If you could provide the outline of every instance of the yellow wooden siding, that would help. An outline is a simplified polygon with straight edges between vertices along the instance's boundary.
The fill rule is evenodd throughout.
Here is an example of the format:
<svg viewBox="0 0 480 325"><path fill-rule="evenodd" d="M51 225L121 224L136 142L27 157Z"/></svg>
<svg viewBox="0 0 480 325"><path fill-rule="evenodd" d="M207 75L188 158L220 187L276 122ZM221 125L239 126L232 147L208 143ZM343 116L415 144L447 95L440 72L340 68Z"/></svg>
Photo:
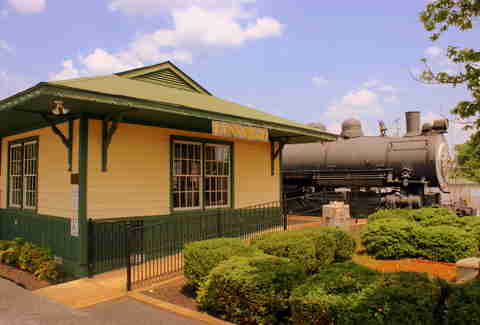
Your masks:
<svg viewBox="0 0 480 325"><path fill-rule="evenodd" d="M101 155L102 121L91 120L89 126L88 190L88 218L108 218L161 215L170 213L170 135L175 135L210 139L233 140L225 138L215 137L208 134L176 130L147 126L120 123L117 131L113 137L108 154L108 172L101 172ZM277 171L275 176L271 176L270 153L270 144L258 142L234 141L235 197L235 207L242 207L258 203L262 203L279 199L278 160L276 166Z"/></svg>
<svg viewBox="0 0 480 325"><path fill-rule="evenodd" d="M4 138L2 142L2 168L0 184L1 198L1 202L0 207L6 208L7 202L8 143L14 140L37 136L39 137L38 183L38 213L43 214L69 218L71 217L73 211L71 194L70 173L68 170L68 161L67 150L57 135L54 134L50 127L27 132ZM74 122L74 150L73 161L74 171L78 168L78 157L76 153L78 152L78 121ZM57 126L64 134L68 135L68 127L67 123L62 123Z"/></svg>
<svg viewBox="0 0 480 325"><path fill-rule="evenodd" d="M235 145L235 168L236 172L235 179L235 201L237 207L242 207L280 200L279 179L279 158L275 162L275 175L271 176L271 151L269 143L247 142L237 142Z"/></svg>

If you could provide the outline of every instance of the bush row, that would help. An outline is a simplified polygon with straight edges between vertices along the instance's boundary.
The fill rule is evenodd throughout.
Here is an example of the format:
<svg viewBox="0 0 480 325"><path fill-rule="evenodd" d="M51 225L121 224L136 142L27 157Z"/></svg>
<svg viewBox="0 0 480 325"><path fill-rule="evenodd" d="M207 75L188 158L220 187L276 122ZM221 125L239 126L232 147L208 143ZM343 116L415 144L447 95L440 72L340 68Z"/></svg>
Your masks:
<svg viewBox="0 0 480 325"><path fill-rule="evenodd" d="M356 248L356 244L353 238L339 228L320 227L303 230L263 234L249 245L237 238L220 238L190 243L184 247L184 274L191 284L198 287L203 283L211 270L220 263L234 256L254 256L263 252L273 256L289 258L293 262L302 266L307 273L314 273L322 267L333 262L345 261L351 258Z"/></svg>
<svg viewBox="0 0 480 325"><path fill-rule="evenodd" d="M0 262L34 274L38 279L43 280L56 281L59 276L57 265L49 251L43 248L39 247L20 238L13 240L4 240L0 241Z"/></svg>
<svg viewBox="0 0 480 325"><path fill-rule="evenodd" d="M472 256L478 251L480 240L480 218L470 217L459 218L447 209L431 208L425 208L416 210L404 210L396 209L379 211L369 217L369 223L366 229L361 235L362 243L365 247L368 254L380 259L397 259L411 257L415 257L448 262L455 262L460 259Z"/></svg>
<svg viewBox="0 0 480 325"><path fill-rule="evenodd" d="M454 286L430 278L425 274L409 272L381 273L356 264L352 262L334 263L323 268L316 274L309 277L299 265L291 263L288 259L264 254L251 257L234 257L220 264L213 269L198 292L198 298L201 308L217 316L239 324L289 324L301 325L318 324L323 325L340 324L347 325L360 324L364 325L437 324L476 324L480 322L480 281Z"/></svg>

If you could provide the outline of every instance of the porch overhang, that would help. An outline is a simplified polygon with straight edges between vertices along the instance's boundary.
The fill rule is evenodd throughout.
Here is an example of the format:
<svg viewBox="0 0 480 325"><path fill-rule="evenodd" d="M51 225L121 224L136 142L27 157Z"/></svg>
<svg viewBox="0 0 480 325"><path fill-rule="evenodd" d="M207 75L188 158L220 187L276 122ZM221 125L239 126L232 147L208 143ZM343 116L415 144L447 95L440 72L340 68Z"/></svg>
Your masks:
<svg viewBox="0 0 480 325"><path fill-rule="evenodd" d="M40 83L33 87L8 98L0 101L0 138L43 126L48 126L41 114L52 116L50 112L53 100L61 99L70 111L68 115L61 117L55 116L55 122L65 121L85 114L91 118L105 119L105 117L121 114L123 122L140 124L207 133L212 133L212 120L234 123L268 129L270 141L274 141L282 143L303 143L323 141L333 141L337 139L337 135L307 127L286 125L204 110L166 102L152 101L115 94L109 94L83 90L44 83Z"/></svg>

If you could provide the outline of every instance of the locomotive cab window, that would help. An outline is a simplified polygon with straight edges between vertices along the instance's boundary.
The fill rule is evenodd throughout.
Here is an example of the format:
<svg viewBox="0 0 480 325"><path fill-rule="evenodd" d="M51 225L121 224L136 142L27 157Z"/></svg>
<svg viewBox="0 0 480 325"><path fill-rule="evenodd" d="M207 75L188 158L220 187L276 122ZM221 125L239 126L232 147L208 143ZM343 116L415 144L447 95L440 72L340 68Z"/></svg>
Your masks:
<svg viewBox="0 0 480 325"><path fill-rule="evenodd" d="M8 207L29 210L34 210L37 208L38 188L38 139L34 138L13 141L9 144L8 177Z"/></svg>
<svg viewBox="0 0 480 325"><path fill-rule="evenodd" d="M228 145L210 143L183 141L175 140L172 147L173 151L172 158L172 206L174 210L213 208L226 207L230 206L231 198L231 147Z"/></svg>

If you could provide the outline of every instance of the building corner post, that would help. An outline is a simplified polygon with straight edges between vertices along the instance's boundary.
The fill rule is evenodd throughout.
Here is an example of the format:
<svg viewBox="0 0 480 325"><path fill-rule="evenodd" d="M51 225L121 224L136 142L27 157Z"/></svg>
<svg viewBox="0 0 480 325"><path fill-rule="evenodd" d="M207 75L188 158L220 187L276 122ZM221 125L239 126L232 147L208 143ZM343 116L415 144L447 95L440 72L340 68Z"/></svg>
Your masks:
<svg viewBox="0 0 480 325"><path fill-rule="evenodd" d="M87 187L88 155L88 139L89 135L88 128L89 119L84 115L80 116L79 129L79 163L78 167L79 173L79 186L78 215L79 237L79 249L78 253L79 263L79 276L89 276L88 257L88 233L87 210Z"/></svg>

